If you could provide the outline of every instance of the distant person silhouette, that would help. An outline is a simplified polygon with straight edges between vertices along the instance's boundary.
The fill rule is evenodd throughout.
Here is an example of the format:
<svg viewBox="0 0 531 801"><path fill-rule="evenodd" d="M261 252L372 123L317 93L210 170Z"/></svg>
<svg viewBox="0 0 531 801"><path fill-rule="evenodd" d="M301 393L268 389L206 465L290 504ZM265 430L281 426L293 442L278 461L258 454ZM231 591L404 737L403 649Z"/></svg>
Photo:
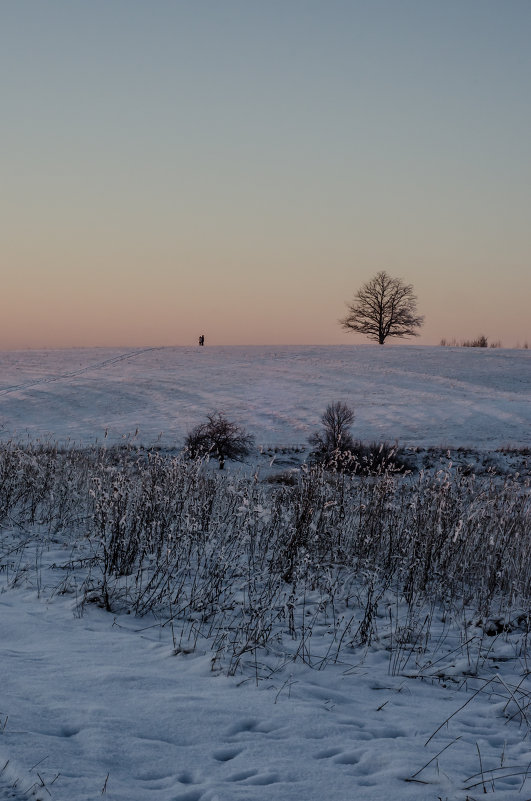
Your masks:
<svg viewBox="0 0 531 801"><path fill-rule="evenodd" d="M205 339L204 335L200 335L199 338L199 346L204 346Z"/></svg>

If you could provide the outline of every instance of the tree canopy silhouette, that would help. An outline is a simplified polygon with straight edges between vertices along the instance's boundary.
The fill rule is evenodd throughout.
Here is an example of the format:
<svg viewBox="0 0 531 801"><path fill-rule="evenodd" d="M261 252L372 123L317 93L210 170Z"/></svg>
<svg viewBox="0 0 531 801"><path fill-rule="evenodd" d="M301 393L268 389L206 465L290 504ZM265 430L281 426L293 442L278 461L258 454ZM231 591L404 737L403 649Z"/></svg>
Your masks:
<svg viewBox="0 0 531 801"><path fill-rule="evenodd" d="M220 412L214 412L207 415L207 420L197 426L188 433L185 442L185 446L191 459L210 455L218 460L219 468L223 469L226 460L241 461L249 454L254 442L254 437L250 435L241 427L234 422L230 421Z"/></svg>
<svg viewBox="0 0 531 801"><path fill-rule="evenodd" d="M424 323L424 316L417 314L417 299L411 284L405 284L400 278L392 278L385 271L381 271L359 289L351 303L347 304L348 314L340 322L343 328L367 335L372 340L382 345L388 337L400 337L418 336L418 329Z"/></svg>
<svg viewBox="0 0 531 801"><path fill-rule="evenodd" d="M321 462L326 462L333 458L335 454L348 452L354 449L354 442L350 431L354 418L354 412L343 402L337 401L328 405L321 418L322 430L313 433L308 440L313 447L312 459Z"/></svg>

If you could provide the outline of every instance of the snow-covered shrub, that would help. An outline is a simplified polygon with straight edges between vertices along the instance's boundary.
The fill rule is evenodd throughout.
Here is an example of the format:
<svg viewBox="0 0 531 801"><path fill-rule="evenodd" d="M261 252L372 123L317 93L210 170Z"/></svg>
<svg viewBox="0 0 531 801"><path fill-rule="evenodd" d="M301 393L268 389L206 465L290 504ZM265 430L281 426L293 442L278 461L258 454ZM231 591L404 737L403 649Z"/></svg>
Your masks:
<svg viewBox="0 0 531 801"><path fill-rule="evenodd" d="M309 442L313 449L310 454L310 462L336 472L344 472L359 475L381 475L387 472L411 470L411 466L399 456L397 446L392 446L387 443L366 443L353 439L350 429L354 420L354 413L344 402L338 401L328 406L321 418L322 429L309 436Z"/></svg>
<svg viewBox="0 0 531 801"><path fill-rule="evenodd" d="M191 458L194 459L210 455L218 460L220 469L223 469L226 460L241 461L249 454L254 442L254 437L248 433L234 422L230 421L220 412L215 412L207 416L207 421L200 424L190 431L185 440L185 446Z"/></svg>
<svg viewBox="0 0 531 801"><path fill-rule="evenodd" d="M380 442L364 443L360 441L355 441L348 458L343 460L345 464L343 468L356 475L382 475L392 472L407 472L413 470L413 466L399 453L397 444L391 445L386 442Z"/></svg>

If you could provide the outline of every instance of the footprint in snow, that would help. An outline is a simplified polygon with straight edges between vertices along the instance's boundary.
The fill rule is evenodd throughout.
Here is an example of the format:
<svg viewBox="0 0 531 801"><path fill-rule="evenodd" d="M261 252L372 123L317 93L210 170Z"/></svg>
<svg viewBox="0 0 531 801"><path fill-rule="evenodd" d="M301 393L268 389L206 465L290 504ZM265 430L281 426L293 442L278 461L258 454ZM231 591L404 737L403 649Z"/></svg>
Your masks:
<svg viewBox="0 0 531 801"><path fill-rule="evenodd" d="M182 784L189 785L198 783L194 779L193 774L189 771L182 771L178 777L178 781Z"/></svg>
<svg viewBox="0 0 531 801"><path fill-rule="evenodd" d="M228 777L225 781L232 782L244 782L248 785L259 786L266 786L278 782L279 780L278 774L270 771L261 773L253 769L238 772Z"/></svg>
<svg viewBox="0 0 531 801"><path fill-rule="evenodd" d="M344 752L337 755L334 759L334 763L345 765L355 765L359 762L361 757L359 752Z"/></svg>
<svg viewBox="0 0 531 801"><path fill-rule="evenodd" d="M227 777L226 781L231 782L240 782L245 781L253 777L257 774L257 770L251 769L249 770L243 770L233 774Z"/></svg>
<svg viewBox="0 0 531 801"><path fill-rule="evenodd" d="M229 728L227 732L228 736L236 736L240 734L245 734L251 732L265 734L271 734L276 731L278 727L265 721L261 721L256 718L245 718L238 721Z"/></svg>
<svg viewBox="0 0 531 801"><path fill-rule="evenodd" d="M242 748L234 747L230 747L221 748L217 750L213 753L213 757L219 762L226 762L230 761L238 756L243 750Z"/></svg>

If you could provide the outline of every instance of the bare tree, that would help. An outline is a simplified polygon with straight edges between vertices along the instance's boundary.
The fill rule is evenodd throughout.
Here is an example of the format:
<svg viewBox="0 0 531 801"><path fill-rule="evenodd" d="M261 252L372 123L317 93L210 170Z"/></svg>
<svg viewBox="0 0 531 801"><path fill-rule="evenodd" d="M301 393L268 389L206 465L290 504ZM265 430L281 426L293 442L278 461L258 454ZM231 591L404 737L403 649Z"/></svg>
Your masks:
<svg viewBox="0 0 531 801"><path fill-rule="evenodd" d="M314 433L309 437L309 442L313 447L312 458L319 462L325 462L339 454L349 452L353 449L354 445L350 429L354 420L354 413L344 402L337 401L328 405L321 418L322 430Z"/></svg>
<svg viewBox="0 0 531 801"><path fill-rule="evenodd" d="M344 329L366 334L368 338L382 345L388 337L401 337L418 336L416 329L423 325L424 317L417 314L417 300L412 285L403 283L402 279L390 277L385 271L379 271L375 277L361 287L348 307L348 315L339 321Z"/></svg>
<svg viewBox="0 0 531 801"><path fill-rule="evenodd" d="M217 459L220 470L224 468L225 460L241 461L249 454L254 442L254 437L246 433L244 429L228 419L220 412L215 412L207 416L207 421L196 426L186 437L185 446L191 458L195 458L210 455Z"/></svg>

